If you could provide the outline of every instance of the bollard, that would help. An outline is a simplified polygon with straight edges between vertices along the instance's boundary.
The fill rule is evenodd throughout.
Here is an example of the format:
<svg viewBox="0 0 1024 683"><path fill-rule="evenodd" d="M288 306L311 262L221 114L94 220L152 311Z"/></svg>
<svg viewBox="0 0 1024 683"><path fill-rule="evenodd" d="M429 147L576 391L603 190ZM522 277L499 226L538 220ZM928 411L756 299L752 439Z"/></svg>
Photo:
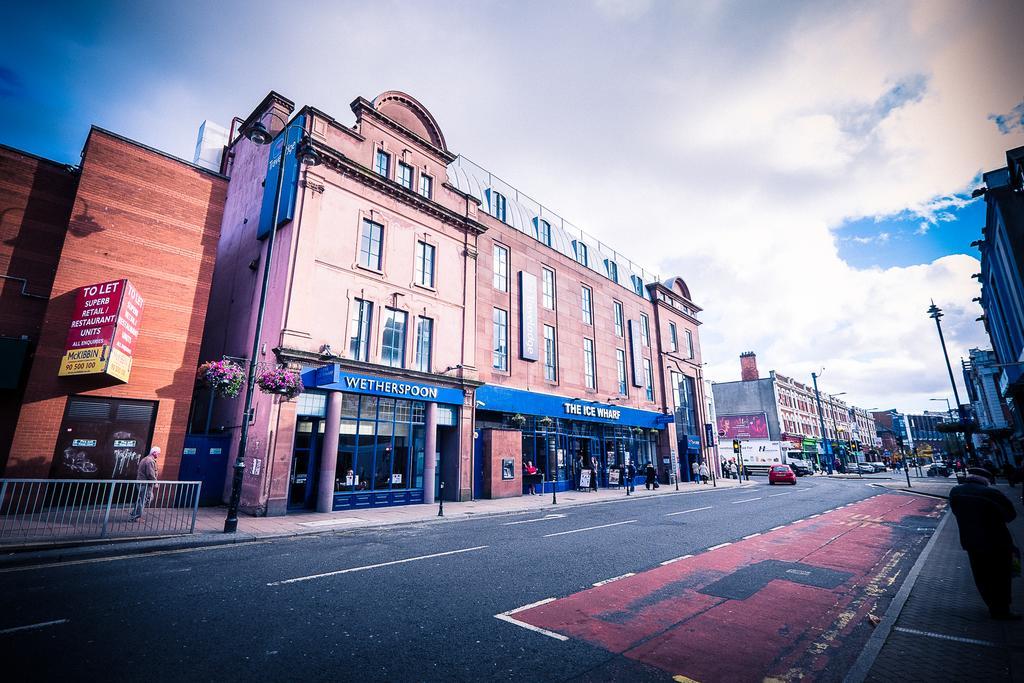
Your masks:
<svg viewBox="0 0 1024 683"><path fill-rule="evenodd" d="M443 517L444 516L443 511L444 493L444 489L445 485L444 481L441 481L440 484L439 507L438 516Z"/></svg>
<svg viewBox="0 0 1024 683"><path fill-rule="evenodd" d="M553 496L552 499L552 505L557 504L557 480L553 478L552 483L552 492Z"/></svg>

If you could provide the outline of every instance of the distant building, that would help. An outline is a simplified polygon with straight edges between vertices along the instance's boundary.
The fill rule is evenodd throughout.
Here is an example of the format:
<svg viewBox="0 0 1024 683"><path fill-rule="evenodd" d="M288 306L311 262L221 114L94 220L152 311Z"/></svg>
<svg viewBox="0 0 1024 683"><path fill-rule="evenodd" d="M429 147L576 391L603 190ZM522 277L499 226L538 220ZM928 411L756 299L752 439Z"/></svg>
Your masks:
<svg viewBox="0 0 1024 683"><path fill-rule="evenodd" d="M923 457L930 457L934 459L943 459L949 456L959 456L962 452L960 446L959 438L956 434L940 432L938 428L939 423L946 422L949 418L946 412L926 411L921 414L910 414L903 416L914 454Z"/></svg>
<svg viewBox="0 0 1024 683"><path fill-rule="evenodd" d="M1013 462L1010 438L1014 435L1009 407L999 389L999 382L1003 372L993 350L970 349L970 360L963 363L963 369L968 395L970 399L973 413L983 440L980 449L983 454L992 456L997 463Z"/></svg>
<svg viewBox="0 0 1024 683"><path fill-rule="evenodd" d="M984 195L987 206L986 221L981 240L975 243L980 248L981 264L980 280L982 292L981 301L986 329L989 335L1000 372L998 378L999 392L1006 401L1011 413L1013 434L1007 441L1007 447L1013 450L1018 460L1024 452L1024 418L1021 407L1024 402L1024 146L1006 152L1007 166L984 174Z"/></svg>
<svg viewBox="0 0 1024 683"><path fill-rule="evenodd" d="M760 378L754 352L746 352L740 355L741 381L715 383L713 392L719 438L725 443L735 439L763 439L789 442L794 449L802 450L808 458L824 463L819 456L825 452L821 426L824 422L824 437L836 446L835 453L844 457L856 456L858 460L874 459L879 445L873 420L867 411L848 404L836 396L820 392L822 419L819 415L818 405L813 387L771 370L766 378ZM853 442L857 442L859 450L852 449Z"/></svg>

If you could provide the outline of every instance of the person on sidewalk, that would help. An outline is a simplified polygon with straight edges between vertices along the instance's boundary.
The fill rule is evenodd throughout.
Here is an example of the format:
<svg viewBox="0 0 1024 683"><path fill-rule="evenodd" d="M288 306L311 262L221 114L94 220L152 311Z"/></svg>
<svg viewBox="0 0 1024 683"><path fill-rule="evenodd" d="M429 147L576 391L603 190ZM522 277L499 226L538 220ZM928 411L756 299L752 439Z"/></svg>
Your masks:
<svg viewBox="0 0 1024 683"><path fill-rule="evenodd" d="M137 483L137 496L135 504L128 520L135 523L141 518L146 505L150 503L154 493L159 486L156 482L158 478L157 471L157 459L161 452L160 447L153 447L146 456L138 463L136 479L142 482L155 482L153 483Z"/></svg>
<svg viewBox="0 0 1024 683"><path fill-rule="evenodd" d="M706 462L702 462L699 467L699 475L703 484L707 484L709 482L710 474L710 470Z"/></svg>
<svg viewBox="0 0 1024 683"><path fill-rule="evenodd" d="M626 466L626 484L630 492L635 491L635 486L636 468L631 459Z"/></svg>
<svg viewBox="0 0 1024 683"><path fill-rule="evenodd" d="M528 495L537 495L536 486L536 479L539 471L529 459L524 464L524 471L525 477L528 483Z"/></svg>
<svg viewBox="0 0 1024 683"><path fill-rule="evenodd" d="M656 486L656 471L652 463L648 463L645 468L645 489L650 490Z"/></svg>
<svg viewBox="0 0 1024 683"><path fill-rule="evenodd" d="M1016 517L1016 512L1011 501L1000 492L988 484L988 480L982 476L971 474L964 478L964 482L951 490L949 497L950 507L957 521L961 546L967 551L975 584L993 619L1004 620L1020 620L1021 616L1010 611L1014 545L1006 525Z"/></svg>

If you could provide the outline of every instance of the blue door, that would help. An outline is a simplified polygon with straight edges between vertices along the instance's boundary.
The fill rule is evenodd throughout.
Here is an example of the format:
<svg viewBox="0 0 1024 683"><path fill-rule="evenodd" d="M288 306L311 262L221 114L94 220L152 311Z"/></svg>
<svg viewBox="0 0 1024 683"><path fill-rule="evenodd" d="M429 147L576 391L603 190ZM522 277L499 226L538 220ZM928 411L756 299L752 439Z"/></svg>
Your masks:
<svg viewBox="0 0 1024 683"><path fill-rule="evenodd" d="M222 504L231 440L230 436L216 435L186 435L178 476L181 481L201 481L200 506L214 506Z"/></svg>
<svg viewBox="0 0 1024 683"><path fill-rule="evenodd" d="M483 450L483 440L481 436L477 436L474 440L474 446L473 469L474 476L473 481L473 499L480 499L484 497L484 473Z"/></svg>

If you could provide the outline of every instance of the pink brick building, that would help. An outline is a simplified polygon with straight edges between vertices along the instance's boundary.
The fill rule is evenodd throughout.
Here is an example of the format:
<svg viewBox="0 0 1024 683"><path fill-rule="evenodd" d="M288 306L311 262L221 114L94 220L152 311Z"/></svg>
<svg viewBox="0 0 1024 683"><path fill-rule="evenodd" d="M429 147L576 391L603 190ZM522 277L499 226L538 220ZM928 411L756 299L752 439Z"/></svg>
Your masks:
<svg viewBox="0 0 1024 683"><path fill-rule="evenodd" d="M432 502L438 494L452 500L522 494L524 461L531 460L560 488L578 485L581 470L594 471L599 486L613 485L627 458L640 469L649 461L667 482L680 459L687 479L691 460L704 456L704 403L696 307L680 277L663 282L447 148L441 129L423 105L402 92L385 92L372 101L356 98L352 127L308 106L300 110L275 92L268 95L241 128L259 120L277 135L286 127L287 148L305 138L313 143L324 163L286 175L285 194L293 214L279 218L259 363L301 369L306 391L294 402L257 393L245 461L241 507L251 514L282 514L294 508L333 509ZM237 136L229 145L224 168L230 180L201 360L235 357L244 363L252 345L266 245L274 183L266 182L269 148ZM236 446L243 402L198 392L191 422L191 434Z"/></svg>

